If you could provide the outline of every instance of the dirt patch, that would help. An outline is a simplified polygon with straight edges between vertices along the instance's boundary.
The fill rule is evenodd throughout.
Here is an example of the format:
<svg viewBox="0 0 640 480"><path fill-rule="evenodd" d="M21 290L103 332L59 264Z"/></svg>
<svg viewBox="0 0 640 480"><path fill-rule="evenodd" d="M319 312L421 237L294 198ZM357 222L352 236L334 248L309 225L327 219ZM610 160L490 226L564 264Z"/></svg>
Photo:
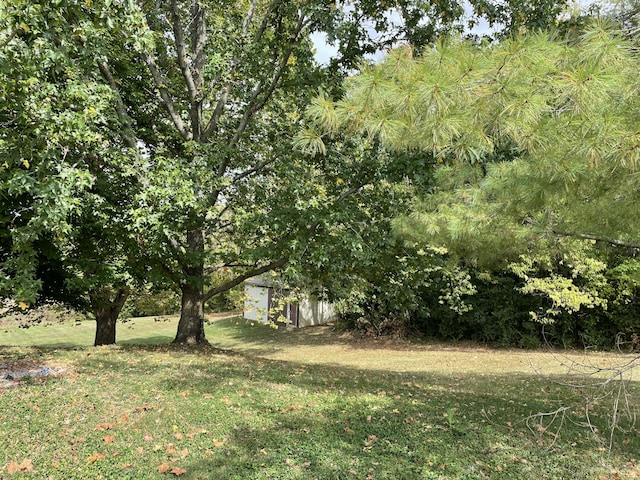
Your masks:
<svg viewBox="0 0 640 480"><path fill-rule="evenodd" d="M0 390L15 387L27 379L41 380L53 376L58 376L67 371L67 367L63 365L57 365L40 363L24 359L26 360L6 361L0 360Z"/></svg>

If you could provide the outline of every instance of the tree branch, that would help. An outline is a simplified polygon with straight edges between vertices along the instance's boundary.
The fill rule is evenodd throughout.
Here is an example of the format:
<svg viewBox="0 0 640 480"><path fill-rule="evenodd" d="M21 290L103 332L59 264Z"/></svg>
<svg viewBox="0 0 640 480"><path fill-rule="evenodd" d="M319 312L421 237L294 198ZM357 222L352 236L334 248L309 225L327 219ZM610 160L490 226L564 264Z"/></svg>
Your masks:
<svg viewBox="0 0 640 480"><path fill-rule="evenodd" d="M229 80L221 93L211 117L208 122L201 135L201 141L206 142L217 128L222 114L227 103L233 83L233 80ZM242 38L246 37L251 22L255 13L257 4L257 0L252 0L246 15L243 20L242 31ZM239 56L235 56L231 61L231 69L232 77L240 61Z"/></svg>
<svg viewBox="0 0 640 480"><path fill-rule="evenodd" d="M203 297L203 301L206 302L214 296L220 293L227 291L248 279L283 266L289 261L285 258L282 258L261 267L256 268L238 276L237 277L214 288L205 293Z"/></svg>
<svg viewBox="0 0 640 480"><path fill-rule="evenodd" d="M586 234L570 232L560 232L553 230L552 231L553 234L562 237L572 237L595 241L598 242L607 243L611 245L635 249L640 250L640 243L624 241L590 234Z"/></svg>
<svg viewBox="0 0 640 480"><path fill-rule="evenodd" d="M277 87L282 76L287 66L298 37L305 25L305 16L301 13L295 30L291 35L291 41L274 73L266 89L262 90L262 84L260 81L252 93L252 97L246 109L242 119L228 146L234 146L246 129L249 122L253 115L263 108L263 107L270 98Z"/></svg>
<svg viewBox="0 0 640 480"><path fill-rule="evenodd" d="M11 31L9 35L0 43L0 48L4 48L7 45L12 41L16 34L15 31Z"/></svg>
<svg viewBox="0 0 640 480"><path fill-rule="evenodd" d="M241 180L250 176L260 171L270 164L275 162L279 158L275 155L274 157L264 161L252 168L244 171L235 176L231 181L231 184L236 184Z"/></svg>
<svg viewBox="0 0 640 480"><path fill-rule="evenodd" d="M204 275L207 276L212 274L215 272L224 268L245 268L254 267L254 264L238 263L233 263L225 263L214 266L209 267L204 270Z"/></svg>
<svg viewBox="0 0 640 480"><path fill-rule="evenodd" d="M187 89L190 103L191 132L199 140L202 128L202 81L201 72L203 68L205 59L203 51L206 41L206 27L204 11L198 2L194 2L192 9L193 17L191 21L191 41L194 58L191 63L193 70L187 59L187 46L184 34L184 29L180 20L180 11L176 0L171 0L171 14L172 26L175 40L178 64L183 75Z"/></svg>
<svg viewBox="0 0 640 480"><path fill-rule="evenodd" d="M190 102L193 102L197 97L199 93L190 69L186 59L186 43L184 37L184 33L182 25L180 21L180 14L176 0L171 0L171 14L172 24L176 47L178 64L183 74L189 95Z"/></svg>
<svg viewBox="0 0 640 480"><path fill-rule="evenodd" d="M138 149L137 140L133 131L132 125L132 121L128 114L114 78L106 61L102 60L97 62L100 71L104 79L106 80L114 94L115 105L116 113L124 127L123 134L124 141L129 148L135 149L137 155L138 153Z"/></svg>
<svg viewBox="0 0 640 480"><path fill-rule="evenodd" d="M166 82L156 64L155 59L151 53L149 53L144 56L144 60L150 71L157 89L161 97L176 128L184 140L189 141L193 139L192 133L187 130L179 114L176 110L169 91L168 91Z"/></svg>

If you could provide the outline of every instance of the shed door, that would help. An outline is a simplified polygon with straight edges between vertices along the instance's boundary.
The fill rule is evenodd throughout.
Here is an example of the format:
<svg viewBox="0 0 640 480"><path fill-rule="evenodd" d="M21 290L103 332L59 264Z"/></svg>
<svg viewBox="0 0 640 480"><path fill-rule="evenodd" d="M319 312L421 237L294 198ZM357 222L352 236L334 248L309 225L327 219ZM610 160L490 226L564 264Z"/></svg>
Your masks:
<svg viewBox="0 0 640 480"><path fill-rule="evenodd" d="M278 325L285 326L283 325L291 324L298 327L299 309L297 303L287 303L283 305L277 296L286 295L290 294L287 292L280 294L270 287L269 306L269 319ZM279 321L280 315L287 319L287 322Z"/></svg>

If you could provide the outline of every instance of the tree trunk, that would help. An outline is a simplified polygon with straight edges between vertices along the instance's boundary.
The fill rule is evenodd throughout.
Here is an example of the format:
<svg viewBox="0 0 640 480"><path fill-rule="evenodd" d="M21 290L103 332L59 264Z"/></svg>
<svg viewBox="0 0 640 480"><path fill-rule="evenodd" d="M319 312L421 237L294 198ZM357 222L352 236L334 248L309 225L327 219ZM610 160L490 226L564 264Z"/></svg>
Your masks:
<svg viewBox="0 0 640 480"><path fill-rule="evenodd" d="M110 307L100 307L94 310L96 321L96 330L94 346L111 345L116 343L116 329L117 315L114 315Z"/></svg>
<svg viewBox="0 0 640 480"><path fill-rule="evenodd" d="M93 309L96 320L96 332L94 346L107 345L111 345L116 343L116 326L119 315L129 295L128 289L119 289L116 294L114 300L110 300L110 291L107 290L94 293L90 295L91 304Z"/></svg>
<svg viewBox="0 0 640 480"><path fill-rule="evenodd" d="M204 329L204 306L205 300L203 292L204 284L204 233L201 229L187 232L187 242L189 257L189 265L183 268L186 278L184 283L181 287L182 294L181 313L176 336L173 343L192 345L207 344Z"/></svg>
<svg viewBox="0 0 640 480"><path fill-rule="evenodd" d="M194 287L187 285L182 288L182 296L181 313L176 336L173 343L192 345L204 344L208 343L205 337L204 326L204 302L202 288Z"/></svg>

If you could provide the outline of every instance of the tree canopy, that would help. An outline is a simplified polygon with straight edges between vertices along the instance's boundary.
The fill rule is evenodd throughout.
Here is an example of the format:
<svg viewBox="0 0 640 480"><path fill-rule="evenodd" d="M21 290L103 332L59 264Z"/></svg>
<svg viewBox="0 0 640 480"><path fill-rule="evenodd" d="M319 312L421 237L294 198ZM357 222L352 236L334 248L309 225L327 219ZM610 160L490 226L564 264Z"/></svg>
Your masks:
<svg viewBox="0 0 640 480"><path fill-rule="evenodd" d="M638 269L634 258L640 245L637 207L639 146L638 126L638 57L636 48L610 25L594 23L579 36L565 39L550 33L526 34L495 44L467 42L453 36L415 56L409 46L392 51L380 65L363 67L359 74L347 80L345 96L336 103L325 96L317 97L308 113L312 126L297 137L299 144L312 153L324 152L324 136L346 131L377 138L391 150L424 150L442 164L435 172L434 188L421 196L412 214L396 221L397 230L406 238L419 243L441 243L465 262L487 268L511 267L526 281L525 291L547 294L553 305L574 310L599 303L597 292L605 285L601 274L605 267L589 245L606 243L624 254L628 281L636 285ZM569 272L561 276L554 267L558 253L566 262Z"/></svg>
<svg viewBox="0 0 640 480"><path fill-rule="evenodd" d="M407 40L425 46L464 21L465 12L461 2L394 1L390 2L259 1L225 2L193 1L146 2L111 0L19 1L3 4L0 11L1 79L3 87L0 150L6 161L0 167L2 206L1 288L26 303L35 300L41 280L37 275L38 240L45 238L53 242L61 261L73 260L73 270L86 280L94 272L113 272L103 278L108 287L132 275L132 265L152 283L167 283L182 292L182 313L176 342L204 342L203 305L207 300L250 277L277 268L309 265L318 270L332 262L331 251L356 252L362 239L355 227L388 212L394 186L382 181L365 157L375 151L365 144L344 142L323 159L313 159L292 148L292 139L302 124L302 112L319 87L339 93L341 77L365 55ZM483 18L510 30L552 23L565 1L498 3L474 0L471 21ZM310 34L320 31L339 46L339 54L327 67L316 64ZM99 255L81 246L83 237L97 240L101 227L120 245ZM98 262L114 269L86 268ZM221 282L211 283L211 273L216 273Z"/></svg>

